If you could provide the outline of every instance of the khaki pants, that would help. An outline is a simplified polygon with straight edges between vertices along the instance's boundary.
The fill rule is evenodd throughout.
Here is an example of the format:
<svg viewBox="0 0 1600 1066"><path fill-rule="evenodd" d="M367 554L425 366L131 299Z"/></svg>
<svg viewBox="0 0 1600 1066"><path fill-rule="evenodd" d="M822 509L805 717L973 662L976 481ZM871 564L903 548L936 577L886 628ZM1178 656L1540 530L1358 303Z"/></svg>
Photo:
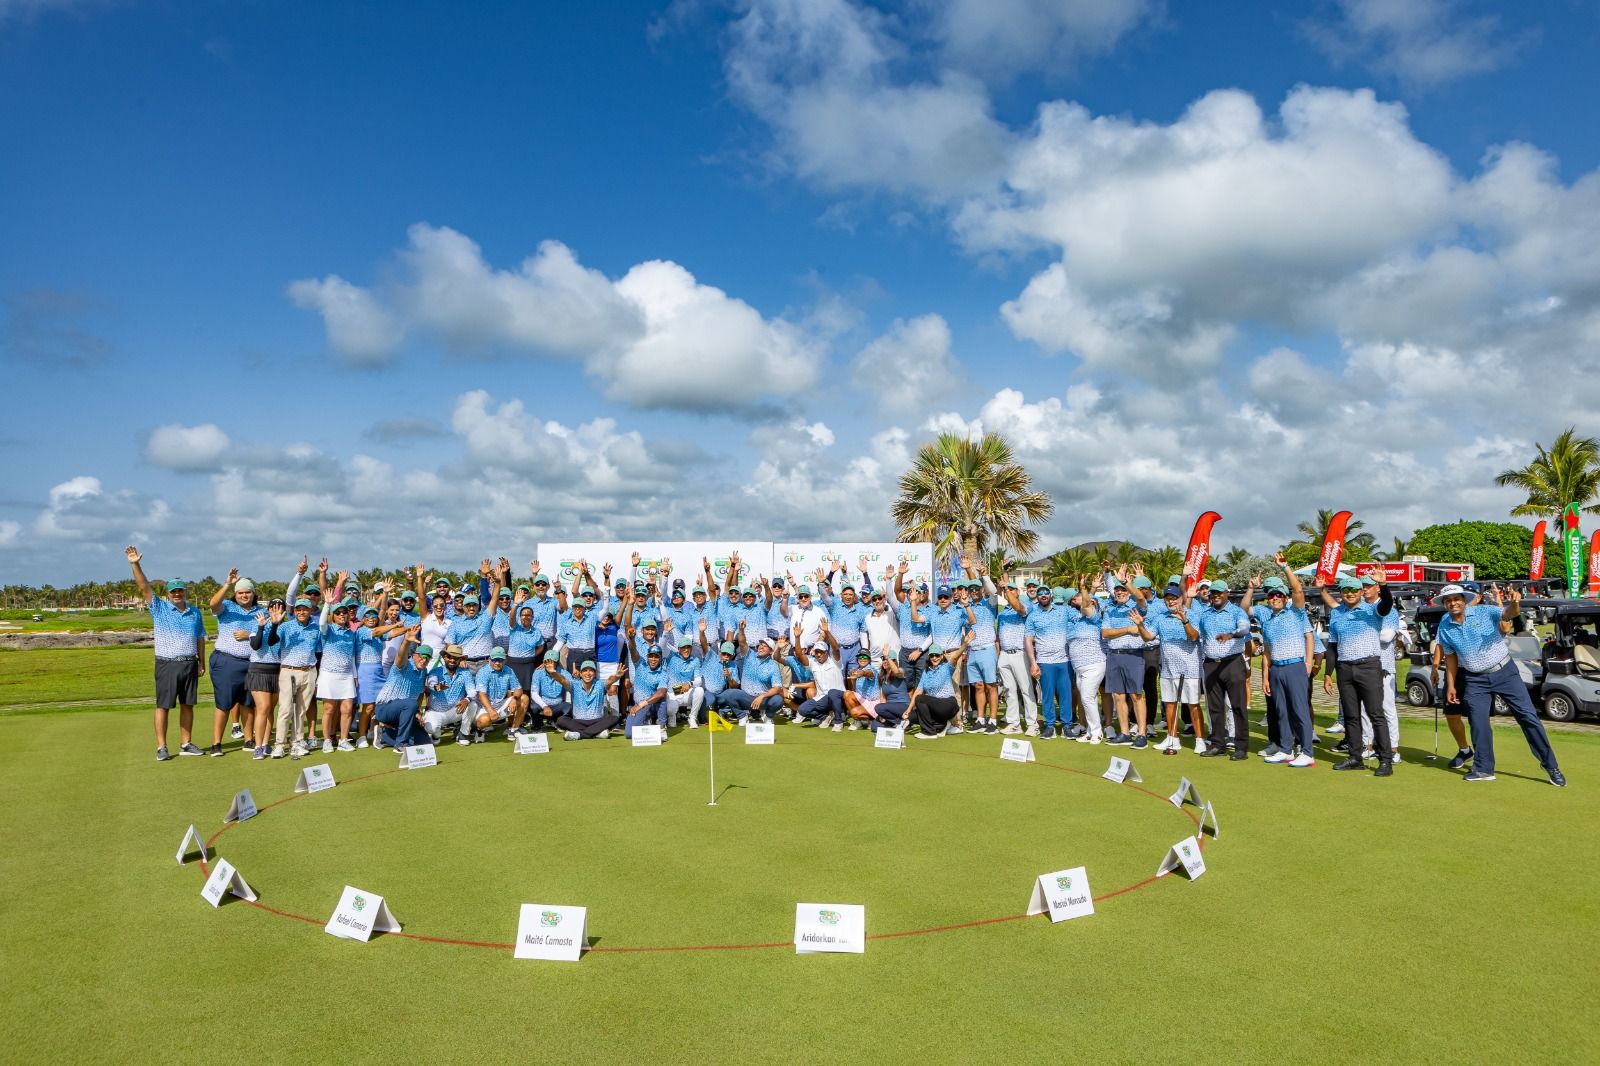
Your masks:
<svg viewBox="0 0 1600 1066"><path fill-rule="evenodd" d="M279 674L279 701L277 711L275 747L283 748L292 736L292 744L303 745L306 719L312 710L318 675L317 669L298 669L283 667Z"/></svg>

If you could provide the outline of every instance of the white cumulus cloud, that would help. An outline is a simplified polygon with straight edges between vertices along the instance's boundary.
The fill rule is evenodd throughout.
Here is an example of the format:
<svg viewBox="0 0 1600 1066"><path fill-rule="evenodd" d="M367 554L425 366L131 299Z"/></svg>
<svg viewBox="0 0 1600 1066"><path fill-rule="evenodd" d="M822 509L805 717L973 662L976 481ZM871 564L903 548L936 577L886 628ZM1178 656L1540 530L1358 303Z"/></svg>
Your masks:
<svg viewBox="0 0 1600 1066"><path fill-rule="evenodd" d="M174 424L159 426L151 431L145 443L144 454L146 460L158 466L177 471L207 471L219 468L231 446L230 438L219 426L209 423L193 426Z"/></svg>

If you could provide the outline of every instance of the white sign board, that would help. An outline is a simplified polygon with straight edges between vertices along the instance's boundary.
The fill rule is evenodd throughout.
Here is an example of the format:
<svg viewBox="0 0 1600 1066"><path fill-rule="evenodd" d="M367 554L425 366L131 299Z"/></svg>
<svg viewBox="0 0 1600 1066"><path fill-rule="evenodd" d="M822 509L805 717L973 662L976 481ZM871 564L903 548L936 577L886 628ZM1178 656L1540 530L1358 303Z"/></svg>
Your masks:
<svg viewBox="0 0 1600 1066"><path fill-rule="evenodd" d="M745 730L745 744L771 745L775 743L775 725L770 722L760 722L758 723L747 723Z"/></svg>
<svg viewBox="0 0 1600 1066"><path fill-rule="evenodd" d="M401 749L401 756L398 769L410 769L437 766L437 754L436 747L432 744L408 746Z"/></svg>
<svg viewBox="0 0 1600 1066"><path fill-rule="evenodd" d="M256 895L232 865L219 856L216 861L202 890L201 895L214 908L219 907L224 896L229 893L252 902L256 899Z"/></svg>
<svg viewBox="0 0 1600 1066"><path fill-rule="evenodd" d="M1011 738L1003 741L1000 757L1002 760L1023 763L1035 762L1036 758L1031 742L1027 740Z"/></svg>
<svg viewBox="0 0 1600 1066"><path fill-rule="evenodd" d="M795 943L797 954L828 953L864 953L865 945L864 918L864 905L799 903L796 910Z"/></svg>
<svg viewBox="0 0 1600 1066"><path fill-rule="evenodd" d="M1206 801L1202 807L1200 823L1200 833L1209 832L1214 838L1219 836L1219 828L1213 806L1210 801ZM1209 822L1209 831L1207 827Z"/></svg>
<svg viewBox="0 0 1600 1066"><path fill-rule="evenodd" d="M258 812L252 796L250 790L244 789L236 793L224 818L224 823L237 821L241 822L255 816Z"/></svg>
<svg viewBox="0 0 1600 1066"><path fill-rule="evenodd" d="M705 582L703 560L710 562L713 582L720 589L727 575L732 554L737 553L741 564L737 580L741 585L761 576L771 576L772 546L770 542L689 541L685 542L555 542L537 545L542 574L560 582L568 591L577 572L576 565L579 560L587 561L595 584L605 583L603 568L608 562L612 568L610 582L657 579L664 565L671 565L670 580L683 579L687 590ZM636 572L631 561L632 552L639 552L640 562Z"/></svg>
<svg viewBox="0 0 1600 1066"><path fill-rule="evenodd" d="M1181 867L1191 882L1206 871L1201 849L1196 837L1191 836L1170 847L1155 876L1163 876Z"/></svg>
<svg viewBox="0 0 1600 1066"><path fill-rule="evenodd" d="M336 783L332 769L327 763L303 768L298 774L294 788L294 793L314 793L334 787Z"/></svg>
<svg viewBox="0 0 1600 1066"><path fill-rule="evenodd" d="M1073 868L1040 875L1036 880L1026 913L1031 916L1048 911L1051 923L1092 914L1094 910L1092 893L1084 866Z"/></svg>
<svg viewBox="0 0 1600 1066"><path fill-rule="evenodd" d="M176 855L176 860L179 865L184 864L191 845L198 850L200 859L204 861L208 858L205 844L194 825L190 824L181 842Z"/></svg>
<svg viewBox="0 0 1600 1066"><path fill-rule="evenodd" d="M1204 805L1198 791L1187 777L1182 777L1178 789L1167 799L1176 807L1180 808L1187 802L1199 807Z"/></svg>
<svg viewBox="0 0 1600 1066"><path fill-rule="evenodd" d="M542 959L560 961L578 961L585 946L586 908L536 904L521 904L514 956L519 959Z"/></svg>
<svg viewBox="0 0 1600 1066"><path fill-rule="evenodd" d="M547 734L541 733L521 733L516 738L514 754L524 755L533 754L548 754L550 749Z"/></svg>
<svg viewBox="0 0 1600 1066"><path fill-rule="evenodd" d="M1118 783L1129 781L1142 783L1142 777L1137 769L1129 760L1118 757L1111 757L1108 769L1102 774L1103 778Z"/></svg>
<svg viewBox="0 0 1600 1066"><path fill-rule="evenodd" d="M880 727L875 733L874 748L904 749L904 727Z"/></svg>
<svg viewBox="0 0 1600 1066"><path fill-rule="evenodd" d="M337 906L325 928L325 932L338 937L365 942L376 932L399 932L402 928L390 911L383 897L346 885Z"/></svg>
<svg viewBox="0 0 1600 1066"><path fill-rule="evenodd" d="M882 587L886 569L896 569L902 560L908 564L907 583L918 581L933 582L933 551L930 543L854 542L775 543L771 546L773 574L787 577L791 573L799 584L815 583L815 570L826 570L841 564L848 569L850 582L860 586L861 566L865 565L874 587Z"/></svg>
<svg viewBox="0 0 1600 1066"><path fill-rule="evenodd" d="M632 727L631 734L631 742L634 747L660 746L663 740L662 729L659 725L642 725Z"/></svg>

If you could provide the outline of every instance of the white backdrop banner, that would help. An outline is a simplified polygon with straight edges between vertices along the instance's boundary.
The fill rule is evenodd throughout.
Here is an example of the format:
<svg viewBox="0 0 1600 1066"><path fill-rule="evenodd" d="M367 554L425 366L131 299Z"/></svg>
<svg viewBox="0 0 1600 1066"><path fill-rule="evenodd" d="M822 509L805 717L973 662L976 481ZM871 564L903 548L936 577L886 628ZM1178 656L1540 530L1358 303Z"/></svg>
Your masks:
<svg viewBox="0 0 1600 1066"><path fill-rule="evenodd" d="M761 576L771 576L772 546L771 542L564 542L540 543L537 550L542 573L559 578L564 586L570 588L578 560L587 560L597 582L602 580L603 566L608 563L612 566L611 582L632 577L631 553L640 553L639 576L646 579L657 577L665 564L670 565L673 579L682 578L689 589L703 580L702 560L710 560L714 582L720 587L728 571L731 553L737 552L741 561L740 583Z"/></svg>
<svg viewBox="0 0 1600 1066"><path fill-rule="evenodd" d="M875 586L881 585L883 572L905 560L909 565L907 578L931 582L933 554L931 544L883 542L878 543L837 541L806 543L776 543L772 545L773 567L778 574L792 573L800 583L810 583L817 569L827 570L837 562L848 567L853 579L859 581L860 567L865 564Z"/></svg>

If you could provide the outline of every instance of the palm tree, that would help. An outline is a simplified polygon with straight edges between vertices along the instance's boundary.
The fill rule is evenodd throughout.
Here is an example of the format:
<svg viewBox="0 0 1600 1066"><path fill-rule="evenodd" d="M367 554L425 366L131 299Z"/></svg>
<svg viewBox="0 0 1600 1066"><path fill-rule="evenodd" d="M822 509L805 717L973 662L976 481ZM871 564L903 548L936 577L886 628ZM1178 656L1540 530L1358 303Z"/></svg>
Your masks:
<svg viewBox="0 0 1600 1066"><path fill-rule="evenodd" d="M1235 571L1254 558L1248 550L1238 547L1232 547L1222 556L1216 560L1215 564L1220 576L1227 580L1232 580Z"/></svg>
<svg viewBox="0 0 1600 1066"><path fill-rule="evenodd" d="M1049 557L1045 572L1045 579L1050 585L1081 586L1088 582L1092 575L1099 572L1099 562L1091 551L1081 548L1063 549Z"/></svg>
<svg viewBox="0 0 1600 1066"><path fill-rule="evenodd" d="M890 509L902 542L932 541L936 558L983 556L994 549L1025 558L1036 550L1037 534L1028 526L1049 520L1054 508L1047 494L1031 490L1031 475L1016 461L1009 443L998 434L986 434L978 441L947 432L919 450L911 468L899 480L899 495Z"/></svg>
<svg viewBox="0 0 1600 1066"><path fill-rule="evenodd" d="M1318 509L1316 522L1302 522L1296 527L1302 538L1289 543L1305 543L1320 548L1325 542L1330 525L1336 512L1328 509ZM1364 528L1364 521L1353 518L1346 525L1345 544L1360 546L1372 551L1376 544L1376 539L1370 532L1356 532Z"/></svg>
<svg viewBox="0 0 1600 1066"><path fill-rule="evenodd" d="M1408 539L1400 537L1395 537L1391 548L1385 552L1375 553L1378 558L1390 561L1398 561L1403 559L1405 555L1411 553Z"/></svg>
<svg viewBox="0 0 1600 1066"><path fill-rule="evenodd" d="M1184 552L1175 546L1168 545L1147 552L1142 560L1147 575L1154 582L1164 582L1166 578L1174 574L1181 574L1184 562Z"/></svg>
<svg viewBox="0 0 1600 1066"><path fill-rule="evenodd" d="M1600 513L1600 506L1588 503L1600 492L1600 441L1593 437L1578 438L1574 427L1570 427L1557 437L1548 451L1543 445L1537 445L1538 456L1524 468L1506 470L1495 478L1496 485L1516 487L1527 495L1524 502L1511 509L1510 514L1516 516L1555 517L1557 527L1567 504L1576 503L1587 513Z"/></svg>

